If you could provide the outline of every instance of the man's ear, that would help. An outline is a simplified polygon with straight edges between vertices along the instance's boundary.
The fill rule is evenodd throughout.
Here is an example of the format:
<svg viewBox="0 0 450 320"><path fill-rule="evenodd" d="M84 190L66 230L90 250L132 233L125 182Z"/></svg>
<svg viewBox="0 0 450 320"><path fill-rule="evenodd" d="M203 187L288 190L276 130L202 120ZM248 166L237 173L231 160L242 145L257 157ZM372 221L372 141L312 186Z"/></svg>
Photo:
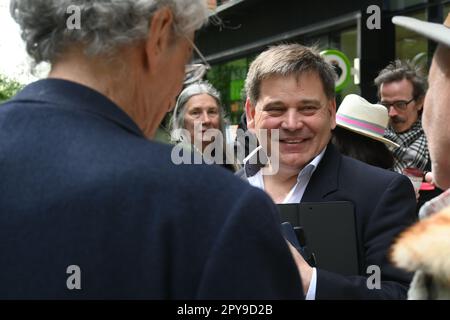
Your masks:
<svg viewBox="0 0 450 320"><path fill-rule="evenodd" d="M416 102L417 110L417 111L421 111L423 109L425 96L421 96L423 97L418 98Z"/></svg>
<svg viewBox="0 0 450 320"><path fill-rule="evenodd" d="M174 37L173 30L173 20L174 22L173 14L169 7L162 7L155 12L150 23L148 35L145 41L144 48L145 46L145 66L149 68L150 72L156 69L162 59L166 57L167 50L171 45Z"/></svg>
<svg viewBox="0 0 450 320"><path fill-rule="evenodd" d="M247 121L247 128L250 132L255 133L255 106L252 105L249 98L247 98L245 104L245 109Z"/></svg>
<svg viewBox="0 0 450 320"><path fill-rule="evenodd" d="M335 129L336 125L336 102L335 98L331 98L333 99L330 99L328 105L330 116L330 120L331 130Z"/></svg>

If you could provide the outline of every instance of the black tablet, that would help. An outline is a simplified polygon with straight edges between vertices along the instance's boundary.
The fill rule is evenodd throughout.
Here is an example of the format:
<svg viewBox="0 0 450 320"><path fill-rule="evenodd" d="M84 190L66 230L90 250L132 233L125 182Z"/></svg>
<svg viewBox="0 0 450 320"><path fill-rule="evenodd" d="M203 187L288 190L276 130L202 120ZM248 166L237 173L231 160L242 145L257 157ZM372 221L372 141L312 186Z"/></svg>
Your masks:
<svg viewBox="0 0 450 320"><path fill-rule="evenodd" d="M356 275L360 274L359 270L358 247L356 232L356 225L354 207L351 202L341 201L336 202L322 202L291 204L281 204L277 205L279 209L282 222L288 222L294 227L298 226L303 227L306 239L306 243L310 250L314 253L317 267L329 271L338 273L344 275Z"/></svg>

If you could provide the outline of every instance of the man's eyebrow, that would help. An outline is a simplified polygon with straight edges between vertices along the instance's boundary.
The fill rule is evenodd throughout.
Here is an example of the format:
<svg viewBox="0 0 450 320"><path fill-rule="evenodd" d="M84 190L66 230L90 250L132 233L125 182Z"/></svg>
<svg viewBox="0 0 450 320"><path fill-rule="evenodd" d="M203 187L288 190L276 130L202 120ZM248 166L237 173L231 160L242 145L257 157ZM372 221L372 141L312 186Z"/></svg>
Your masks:
<svg viewBox="0 0 450 320"><path fill-rule="evenodd" d="M319 100L315 99L302 99L297 102L297 107L301 107L305 105L309 105L320 106L321 104L321 102ZM272 101L264 105L261 109L264 110L274 107L277 108L285 108L287 107L285 103L281 101L275 100L277 101Z"/></svg>
<svg viewBox="0 0 450 320"><path fill-rule="evenodd" d="M403 102L407 102L408 100L403 99L400 99L396 100L382 100L379 102L388 103Z"/></svg>
<svg viewBox="0 0 450 320"><path fill-rule="evenodd" d="M299 104L302 105L306 104L321 105L320 101L316 99L302 99Z"/></svg>
<svg viewBox="0 0 450 320"><path fill-rule="evenodd" d="M262 109L266 109L272 107L285 107L285 104L283 102L279 101L272 101L268 103L263 106Z"/></svg>
<svg viewBox="0 0 450 320"><path fill-rule="evenodd" d="M319 100L315 99L302 99L297 102L298 107L299 106L307 104L320 105L321 105L321 102ZM283 102L279 101L273 101L275 102L270 102L265 106L286 106Z"/></svg>

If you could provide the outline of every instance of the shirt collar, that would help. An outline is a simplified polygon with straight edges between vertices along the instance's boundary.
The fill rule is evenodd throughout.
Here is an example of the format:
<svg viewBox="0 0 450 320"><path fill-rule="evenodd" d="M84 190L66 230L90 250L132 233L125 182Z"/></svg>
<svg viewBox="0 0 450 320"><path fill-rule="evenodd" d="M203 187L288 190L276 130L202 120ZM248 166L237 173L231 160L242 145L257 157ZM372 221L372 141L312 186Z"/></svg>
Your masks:
<svg viewBox="0 0 450 320"><path fill-rule="evenodd" d="M259 146L253 150L243 161L244 165L244 170L247 177L251 177L258 173L262 167L263 168L268 162L268 158L262 147L263 146Z"/></svg>
<svg viewBox="0 0 450 320"><path fill-rule="evenodd" d="M301 176L305 174L309 174L309 176L311 176L317 168L324 155L327 148L327 146L325 146L325 148L310 162L301 170L299 174L297 179L299 180Z"/></svg>
<svg viewBox="0 0 450 320"><path fill-rule="evenodd" d="M254 150L243 160L244 166L244 170L247 177L251 177L258 173L268 162L269 160L261 145ZM327 148L327 145L323 150L306 165L299 173L297 179L300 179L301 175L307 174L311 175L316 169L323 157Z"/></svg>

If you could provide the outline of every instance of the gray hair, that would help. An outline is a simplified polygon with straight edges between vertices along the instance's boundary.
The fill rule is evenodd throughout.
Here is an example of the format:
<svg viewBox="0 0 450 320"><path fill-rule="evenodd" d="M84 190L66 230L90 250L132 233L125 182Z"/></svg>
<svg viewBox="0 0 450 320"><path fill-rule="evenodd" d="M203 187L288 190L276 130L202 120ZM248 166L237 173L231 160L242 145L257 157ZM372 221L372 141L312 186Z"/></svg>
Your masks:
<svg viewBox="0 0 450 320"><path fill-rule="evenodd" d="M188 85L186 88L185 87L178 97L170 123L171 138L179 142L183 142L183 133L178 129L185 129L185 115L187 110L186 106L188 101L194 96L202 94L207 94L213 98L216 102L219 110L219 129L222 134L223 140L223 150L227 163L232 160L232 166L236 172L240 167L234 157L234 152L228 145L225 129L227 123L223 106L222 105L219 91L212 86L213 85L206 81L202 81ZM191 145L195 142L191 141Z"/></svg>
<svg viewBox="0 0 450 320"><path fill-rule="evenodd" d="M197 95L203 94L207 94L213 98L216 102L218 106L219 110L220 120L219 125L220 125L219 129L224 135L225 125L225 114L221 103L221 99L219 91L212 86L209 82L205 81L194 83L186 87L179 95L174 109L173 114L171 121L171 131L185 128L184 120L186 112L186 105L190 98Z"/></svg>
<svg viewBox="0 0 450 320"><path fill-rule="evenodd" d="M152 16L160 7L169 6L174 14L174 19L177 33L184 34L197 30L207 21L208 13L205 0L101 0L97 1L87 0L11 0L10 9L12 16L22 29L22 37L26 44L28 54L38 63L45 61L52 62L71 44L77 43L85 45L86 55L112 55L118 47L141 40L147 37ZM81 28L72 30L67 29L67 21L70 16L67 9L73 5L80 9L81 17Z"/></svg>
<svg viewBox="0 0 450 320"><path fill-rule="evenodd" d="M262 53L251 63L245 83L245 88L246 94L252 104L256 104L259 98L261 81L270 77L278 75L282 76L299 75L303 73L312 71L318 74L322 82L325 95L330 99L335 98L335 84L336 74L332 67L321 57L317 49L303 46L299 44L286 44L271 47Z"/></svg>
<svg viewBox="0 0 450 320"><path fill-rule="evenodd" d="M415 65L409 60L404 61L396 60L391 62L388 66L379 72L379 75L375 78L374 82L377 87L378 91L378 97L381 98L380 93L380 88L383 83L389 83L399 81L406 79L412 83L413 89L413 98L417 99L425 96L428 86L426 77L422 75L422 71L420 67Z"/></svg>

